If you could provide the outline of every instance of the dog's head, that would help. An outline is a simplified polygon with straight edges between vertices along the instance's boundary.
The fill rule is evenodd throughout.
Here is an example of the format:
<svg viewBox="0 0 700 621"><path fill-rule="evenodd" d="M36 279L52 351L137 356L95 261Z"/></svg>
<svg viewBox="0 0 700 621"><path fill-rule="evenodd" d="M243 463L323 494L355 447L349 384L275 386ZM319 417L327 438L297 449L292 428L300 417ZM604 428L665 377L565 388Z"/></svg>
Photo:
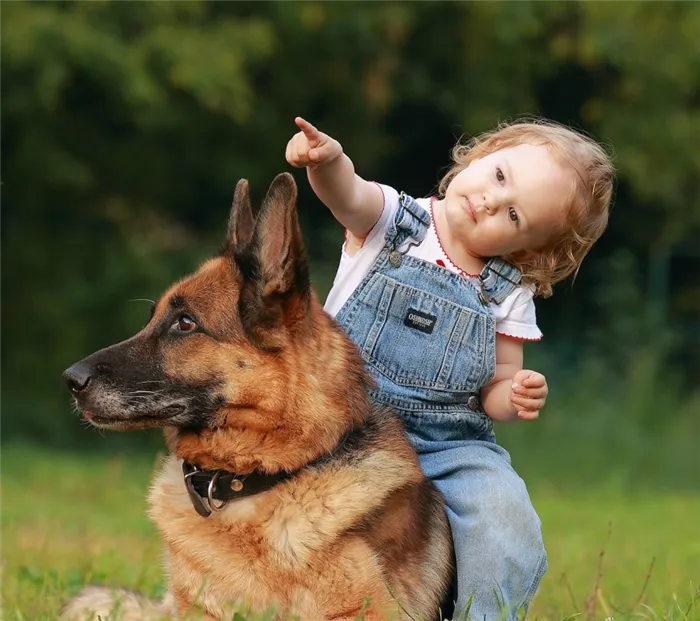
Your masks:
<svg viewBox="0 0 700 621"><path fill-rule="evenodd" d="M326 399L348 400L337 392L343 387L332 388L333 376L349 371L359 389L365 389L355 355L341 331L323 312L310 287L308 269L296 212L296 184L289 173L275 177L254 222L246 180L240 180L236 189L223 251L202 265L196 273L174 284L154 306L149 323L133 337L101 350L74 364L63 375L82 415L96 427L119 430L164 427L176 438L228 429L243 430L252 450L274 431L299 439L336 427L331 420L299 421L301 410L310 405L314 391ZM334 362L322 362L323 353L335 350ZM320 389L319 382L326 382L327 389Z"/></svg>

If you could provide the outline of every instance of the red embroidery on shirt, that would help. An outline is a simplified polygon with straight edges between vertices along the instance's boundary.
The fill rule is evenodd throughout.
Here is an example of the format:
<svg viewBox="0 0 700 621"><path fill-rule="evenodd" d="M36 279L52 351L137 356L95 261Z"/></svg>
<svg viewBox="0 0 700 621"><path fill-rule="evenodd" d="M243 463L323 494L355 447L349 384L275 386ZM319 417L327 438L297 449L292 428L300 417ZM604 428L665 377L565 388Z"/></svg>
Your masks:
<svg viewBox="0 0 700 621"><path fill-rule="evenodd" d="M496 331L497 334L507 337L514 340L521 341L529 341L534 342L539 341L543 339L543 335L536 337L525 337L517 336L509 334L502 332Z"/></svg>
<svg viewBox="0 0 700 621"><path fill-rule="evenodd" d="M436 264L444 268L446 268L445 262L443 260L439 259L437 259L436 262Z"/></svg>

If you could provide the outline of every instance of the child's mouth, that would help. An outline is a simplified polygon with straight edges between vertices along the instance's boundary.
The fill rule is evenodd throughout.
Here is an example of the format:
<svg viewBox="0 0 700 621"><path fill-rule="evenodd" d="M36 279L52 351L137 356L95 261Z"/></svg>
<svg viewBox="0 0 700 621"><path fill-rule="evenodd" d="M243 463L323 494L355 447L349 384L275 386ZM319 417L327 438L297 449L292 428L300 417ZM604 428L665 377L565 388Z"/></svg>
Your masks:
<svg viewBox="0 0 700 621"><path fill-rule="evenodd" d="M470 201L468 197L465 196L465 209L471 220L476 223L476 217Z"/></svg>

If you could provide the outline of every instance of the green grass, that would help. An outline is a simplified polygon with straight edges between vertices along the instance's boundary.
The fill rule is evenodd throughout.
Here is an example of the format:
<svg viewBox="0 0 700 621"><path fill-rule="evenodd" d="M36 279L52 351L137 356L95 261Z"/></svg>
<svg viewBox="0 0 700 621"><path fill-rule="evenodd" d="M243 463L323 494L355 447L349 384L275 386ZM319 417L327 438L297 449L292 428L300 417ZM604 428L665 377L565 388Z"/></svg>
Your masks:
<svg viewBox="0 0 700 621"><path fill-rule="evenodd" d="M5 447L2 458L2 555L3 559L2 604L5 620L55 620L62 604L82 585L92 582L141 590L151 596L163 591L159 538L145 516L145 493L156 456L70 455L17 445ZM700 619L700 603L696 589L700 584L700 497L695 494L649 490L623 494L613 478L597 486L563 489L549 481L529 481L533 499L542 520L551 565L532 607L530 618L559 619L579 613L581 619L598 618ZM594 590L595 613L587 601Z"/></svg>

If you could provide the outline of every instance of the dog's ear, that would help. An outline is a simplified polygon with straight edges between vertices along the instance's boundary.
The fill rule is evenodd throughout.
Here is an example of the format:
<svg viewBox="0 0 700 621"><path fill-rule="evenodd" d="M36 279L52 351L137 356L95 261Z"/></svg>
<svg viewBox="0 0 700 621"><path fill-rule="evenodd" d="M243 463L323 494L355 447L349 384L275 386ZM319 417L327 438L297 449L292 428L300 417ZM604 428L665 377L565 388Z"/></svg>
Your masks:
<svg viewBox="0 0 700 621"><path fill-rule="evenodd" d="M283 324L291 328L304 316L308 307L310 292L309 272L296 210L297 188L293 177L286 172L275 177L269 188L257 217L251 242L242 252L236 251L237 262L244 276L244 281L240 301L241 318L249 332L259 339L274 341L270 331Z"/></svg>
<svg viewBox="0 0 700 621"><path fill-rule="evenodd" d="M256 224L253 239L253 246L256 253L262 287L261 295L283 294L293 290L299 293L309 288L308 268L297 213L297 188L293 176L284 172L274 179L264 199Z"/></svg>
<svg viewBox="0 0 700 621"><path fill-rule="evenodd" d="M240 246L245 246L250 242L253 234L254 226L254 221L251 204L249 186L247 179L242 179L238 181L235 189L228 223L227 234L224 247L224 252L229 252Z"/></svg>

